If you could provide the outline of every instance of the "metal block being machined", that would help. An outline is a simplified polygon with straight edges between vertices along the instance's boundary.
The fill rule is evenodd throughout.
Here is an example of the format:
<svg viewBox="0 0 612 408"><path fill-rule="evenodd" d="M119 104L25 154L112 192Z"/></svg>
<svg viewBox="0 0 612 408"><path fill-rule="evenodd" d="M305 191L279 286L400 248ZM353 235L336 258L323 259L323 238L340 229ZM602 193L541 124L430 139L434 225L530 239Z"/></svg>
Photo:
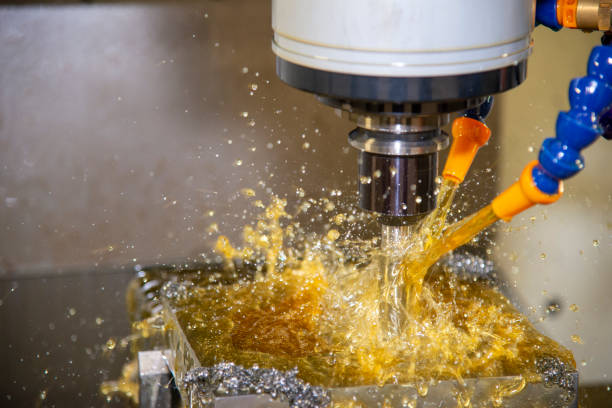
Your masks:
<svg viewBox="0 0 612 408"><path fill-rule="evenodd" d="M144 408L163 408L178 407L178 399L177 392L169 366L167 356L170 354L169 350L138 351L139 405Z"/></svg>
<svg viewBox="0 0 612 408"><path fill-rule="evenodd" d="M382 386L363 386L339 388L324 388L311 385L299 379L297 370L284 371L254 366L246 368L228 361L203 368L174 311L174 299L180 298L207 275L207 271L218 270L219 265L208 265L197 268L198 272L187 270L154 269L142 270L131 288L130 298L139 311L135 316L150 316L154 310L160 313L165 328L162 334L154 336L155 341L146 344L162 350L139 353L141 407L172 407L176 400L171 397L171 378L175 382L183 404L190 407L250 407L295 407L314 408L350 406L371 407L423 407L455 406L462 401L470 401L473 407L490 406L492 401L504 407L577 407L578 373L553 356L537 361L538 371L542 378L540 382L528 382L521 376L478 378L468 378L461 382L450 380L416 384L393 384ZM444 261L466 263L474 267L481 264L480 279L491 271L491 265L473 256L455 256Z"/></svg>

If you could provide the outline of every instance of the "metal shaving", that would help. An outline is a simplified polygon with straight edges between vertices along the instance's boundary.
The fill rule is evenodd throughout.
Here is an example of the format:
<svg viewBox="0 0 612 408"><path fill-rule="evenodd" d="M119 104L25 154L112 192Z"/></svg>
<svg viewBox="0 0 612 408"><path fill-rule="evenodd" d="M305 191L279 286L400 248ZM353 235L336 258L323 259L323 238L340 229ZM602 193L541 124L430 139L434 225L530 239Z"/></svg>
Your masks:
<svg viewBox="0 0 612 408"><path fill-rule="evenodd" d="M215 396L258 394L264 393L275 399L286 400L292 408L325 408L332 402L328 391L321 387L315 387L297 378L298 370L280 371L276 369L268 369L260 368L256 365L249 369L230 363L222 363L211 367L194 369L185 375L184 382L188 387L195 388L204 395L204 400L213 401Z"/></svg>
<svg viewBox="0 0 612 408"><path fill-rule="evenodd" d="M570 368L558 358L554 357L545 357L536 361L537 372L541 375L545 385L548 386L556 385L568 391L575 391L576 387L576 381L575 370L570 367Z"/></svg>
<svg viewBox="0 0 612 408"><path fill-rule="evenodd" d="M440 260L440 264L446 268L451 272L457 274L460 278L477 280L478 279L496 281L495 270L495 266L493 262L468 253L454 253L452 252Z"/></svg>
<svg viewBox="0 0 612 408"><path fill-rule="evenodd" d="M179 283L170 281L163 285L162 292L166 298L171 299L182 300L186 299L189 295L188 289L193 286L193 283L188 281L183 282Z"/></svg>

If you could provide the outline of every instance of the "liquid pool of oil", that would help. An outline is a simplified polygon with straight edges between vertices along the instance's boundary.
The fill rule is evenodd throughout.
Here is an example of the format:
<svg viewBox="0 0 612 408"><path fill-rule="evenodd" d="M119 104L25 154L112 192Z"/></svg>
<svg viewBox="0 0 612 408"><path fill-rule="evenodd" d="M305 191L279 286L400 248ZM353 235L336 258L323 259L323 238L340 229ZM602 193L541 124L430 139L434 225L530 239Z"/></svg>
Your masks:
<svg viewBox="0 0 612 408"><path fill-rule="evenodd" d="M496 220L486 208L474 217L445 229L446 203L435 216L426 220L416 232L400 243L401 255L390 267L397 268L393 281L381 278L385 263L390 257L388 251L365 245L357 258L342 257L337 231L332 230L316 239L311 238L297 250L284 244L296 234L296 225L280 221L290 219L285 210L285 202L275 197L255 225L244 229L244 245L238 250L224 236L218 239L217 251L225 257L229 274L235 259L249 260L261 259L259 270L254 278L229 284L212 281L191 288L187 296L173 299L176 316L203 367L229 361L248 367L255 365L284 370L298 367L300 378L314 385L337 387L399 383L424 383L428 381L480 377L521 376L527 381L539 381L535 363L541 358L552 356L575 368L575 363L570 351L537 332L525 316L518 312L500 291L485 281L463 279L434 263L446 252L468 241L478 232ZM398 286L405 292L394 313L401 316L401 323L389 324L386 309L391 295ZM451 203L454 186L443 183L441 195Z"/></svg>

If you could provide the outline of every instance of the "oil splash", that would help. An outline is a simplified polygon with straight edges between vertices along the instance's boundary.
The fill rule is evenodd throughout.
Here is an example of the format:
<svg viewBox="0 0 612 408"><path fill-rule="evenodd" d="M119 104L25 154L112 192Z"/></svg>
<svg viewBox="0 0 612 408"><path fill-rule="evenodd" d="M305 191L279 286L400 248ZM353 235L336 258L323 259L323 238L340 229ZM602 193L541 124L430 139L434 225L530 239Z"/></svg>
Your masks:
<svg viewBox="0 0 612 408"><path fill-rule="evenodd" d="M132 360L123 366L121 375L119 379L115 381L106 381L101 384L100 389L101 394L106 397L107 402L110 402L112 397L116 395L124 397L134 405L132 406L138 406L139 400L138 366L138 360Z"/></svg>
<svg viewBox="0 0 612 408"><path fill-rule="evenodd" d="M488 211L444 230L445 211L405 242L405 253L398 264L400 282L381 278L381 256L388 256L388 250L361 243L359 256L346 256L342 248L352 245L325 234L294 245L300 228L286 212L286 201L274 197L253 227L244 228L244 247L235 249L225 237L218 238L217 251L225 257L227 267L231 270L236 258L256 266L255 278L228 285L216 282L192 288L187 297L176 300L176 315L202 365L209 366L228 361L247 367L255 365L283 370L298 368L300 378L314 385L329 387L340 387L402 383L425 384L430 381L479 377L520 376L527 382L541 379L534 362L543 357L555 355L570 366L576 367L571 353L550 339L539 334L524 315L519 313L499 291L485 282L463 279L434 263L447 251L463 243L492 221ZM390 293L397 284L406 287L406 303L395 302L405 323L391 327L380 316L387 300L381 293ZM518 385L493 396L498 399L522 388ZM290 248L284 243L292 239Z"/></svg>

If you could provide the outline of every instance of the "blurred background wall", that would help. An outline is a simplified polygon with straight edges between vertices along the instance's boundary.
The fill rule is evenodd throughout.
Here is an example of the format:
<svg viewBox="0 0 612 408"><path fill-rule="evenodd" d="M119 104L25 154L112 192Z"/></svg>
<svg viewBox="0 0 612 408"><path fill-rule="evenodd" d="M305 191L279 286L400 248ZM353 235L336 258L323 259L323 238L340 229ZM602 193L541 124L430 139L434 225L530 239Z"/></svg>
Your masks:
<svg viewBox="0 0 612 408"><path fill-rule="evenodd" d="M0 89L0 190L2 227L0 258L3 274L38 272L95 265L131 265L196 257L210 246L206 230L215 221L224 233L240 224L234 218L247 204L235 194L243 187L261 187L259 180L279 194L295 192L297 184L313 195L323 186L345 185L342 169L352 175L355 164L353 152L349 152L345 137L351 124L335 119L333 111L315 102L313 97L289 88L275 78L268 1L221 1L196 4L51 6L0 9Z"/></svg>
<svg viewBox="0 0 612 408"><path fill-rule="evenodd" d="M134 265L197 259L209 250L218 230L235 238L253 209L238 191L252 186L263 199L269 190L293 199L302 187L308 197L328 196L331 189L341 189L347 202L355 199L356 154L345 142L352 125L307 95L283 85L274 75L274 58L270 49L269 1L220 0L199 2L103 3L0 5L0 291L0 327L11 327L4 339L11 351L2 353L13 385L36 380L29 390L58 384L13 361L13 356L31 358L33 351L45 348L36 336L45 337L49 344L67 344L57 358L67 360L87 342L101 341L110 329L93 339L70 341L74 320L62 319L65 331L60 334L35 329L49 318L45 311L54 301L40 298L53 287L49 276L126 271L122 278L57 287L68 298L55 308L65 314L73 304L87 304L102 285L115 301L106 320L125 311L121 295ZM612 329L612 217L610 211L612 180L606 173L610 146L601 140L586 152L587 169L567 183L565 198L549 208L534 208L508 225L496 225L496 240L490 251L515 298L533 321L544 319L537 327L574 351L585 384L610 384ZM583 75L588 54L600 36L568 31L553 33L542 28L535 30L535 45L526 84L498 98L490 121L494 139L482 150L462 197L466 213L481 206L517 177L524 164L535 157L542 138L553 135L556 112L567 107L567 89L570 78ZM584 344L573 343L570 336L579 334ZM6 312L24 310L24 318ZM76 388L87 387L74 378Z"/></svg>

